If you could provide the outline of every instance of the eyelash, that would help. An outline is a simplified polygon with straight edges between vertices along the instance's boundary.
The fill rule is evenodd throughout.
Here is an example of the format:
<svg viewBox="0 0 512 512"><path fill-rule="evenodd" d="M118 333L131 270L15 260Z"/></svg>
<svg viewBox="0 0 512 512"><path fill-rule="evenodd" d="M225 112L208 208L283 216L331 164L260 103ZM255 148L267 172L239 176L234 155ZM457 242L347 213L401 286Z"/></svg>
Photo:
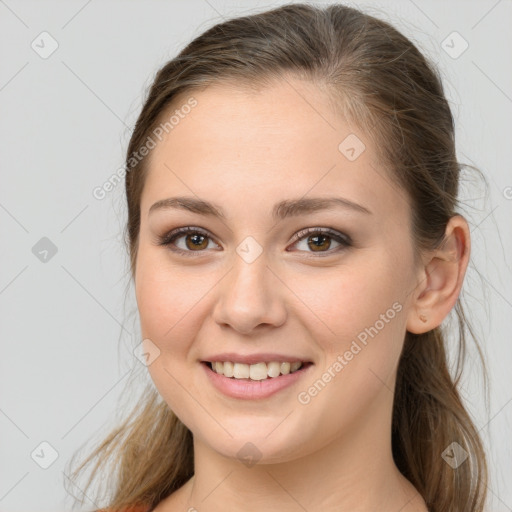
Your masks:
<svg viewBox="0 0 512 512"><path fill-rule="evenodd" d="M340 251L352 246L352 242L349 236L329 228L307 228L298 232L294 237L293 244L297 243L308 235L317 234L323 235L333 239L342 245L334 250L329 250L324 252L320 251L317 253L319 257L329 256ZM163 246L168 246L172 251L185 256L195 256L194 253L200 253L205 251L188 251L175 247L171 247L174 241L186 234L198 234L206 237L214 241L213 237L206 231L200 228L192 227L184 227L173 231L163 236L158 238L158 245ZM315 255L309 257L317 257L316 253L311 253Z"/></svg>

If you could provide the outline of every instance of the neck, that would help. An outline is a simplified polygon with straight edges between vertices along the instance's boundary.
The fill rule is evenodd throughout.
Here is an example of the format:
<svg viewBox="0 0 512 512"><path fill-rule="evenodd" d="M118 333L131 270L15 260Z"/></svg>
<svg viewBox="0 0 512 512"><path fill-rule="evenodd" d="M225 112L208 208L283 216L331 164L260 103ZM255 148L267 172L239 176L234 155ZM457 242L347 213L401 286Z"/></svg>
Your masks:
<svg viewBox="0 0 512 512"><path fill-rule="evenodd" d="M362 418L351 428L328 442L320 449L289 461L274 463L259 462L249 467L238 460L223 456L194 438L194 477L189 480L183 489L187 510L215 512L230 510L281 512L308 510L367 512L377 510L381 512L427 512L424 501L410 482L401 475L394 462L391 449L391 407L381 401L371 413L372 418Z"/></svg>

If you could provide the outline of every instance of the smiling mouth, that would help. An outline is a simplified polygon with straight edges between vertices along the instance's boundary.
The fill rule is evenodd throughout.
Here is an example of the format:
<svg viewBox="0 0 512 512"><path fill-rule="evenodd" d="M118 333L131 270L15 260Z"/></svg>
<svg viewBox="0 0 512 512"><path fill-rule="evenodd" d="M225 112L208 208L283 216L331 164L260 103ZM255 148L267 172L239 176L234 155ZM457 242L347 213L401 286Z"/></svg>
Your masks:
<svg viewBox="0 0 512 512"><path fill-rule="evenodd" d="M294 373L310 366L313 363L307 362L270 362L268 363L262 362L254 364L234 363L229 361L221 362L217 361L213 362L207 361L202 361L207 367L215 373L234 380L257 381L267 380Z"/></svg>

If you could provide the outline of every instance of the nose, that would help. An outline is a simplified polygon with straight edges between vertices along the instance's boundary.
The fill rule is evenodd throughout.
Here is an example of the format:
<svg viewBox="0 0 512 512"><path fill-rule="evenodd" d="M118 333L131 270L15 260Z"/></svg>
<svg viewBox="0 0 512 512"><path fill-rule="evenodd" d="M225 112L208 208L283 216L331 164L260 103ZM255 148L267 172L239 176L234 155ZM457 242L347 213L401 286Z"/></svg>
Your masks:
<svg viewBox="0 0 512 512"><path fill-rule="evenodd" d="M285 287L273 270L268 267L263 254L250 264L237 256L233 267L219 284L218 293L218 299L214 309L214 321L223 327L228 326L242 334L249 334L257 328L264 325L278 327L286 321L286 311L283 294Z"/></svg>

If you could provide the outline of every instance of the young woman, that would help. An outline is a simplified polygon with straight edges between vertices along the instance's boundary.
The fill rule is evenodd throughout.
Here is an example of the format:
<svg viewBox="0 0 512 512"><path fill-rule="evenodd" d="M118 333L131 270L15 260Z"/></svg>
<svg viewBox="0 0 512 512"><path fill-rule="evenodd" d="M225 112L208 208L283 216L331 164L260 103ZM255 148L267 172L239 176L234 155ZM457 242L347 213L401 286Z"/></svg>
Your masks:
<svg viewBox="0 0 512 512"><path fill-rule="evenodd" d="M470 229L456 209L460 167L456 157L453 120L438 73L412 43L388 24L342 4L318 7L294 3L259 14L229 20L207 30L158 72L132 134L126 158L127 236L145 354L152 383L127 420L102 443L77 471L99 456L92 477L112 463L108 511L282 511L483 512L487 474L482 442L461 400L447 361L443 322L453 309L459 321L460 350L463 354L467 324L459 297L470 255Z"/></svg>

